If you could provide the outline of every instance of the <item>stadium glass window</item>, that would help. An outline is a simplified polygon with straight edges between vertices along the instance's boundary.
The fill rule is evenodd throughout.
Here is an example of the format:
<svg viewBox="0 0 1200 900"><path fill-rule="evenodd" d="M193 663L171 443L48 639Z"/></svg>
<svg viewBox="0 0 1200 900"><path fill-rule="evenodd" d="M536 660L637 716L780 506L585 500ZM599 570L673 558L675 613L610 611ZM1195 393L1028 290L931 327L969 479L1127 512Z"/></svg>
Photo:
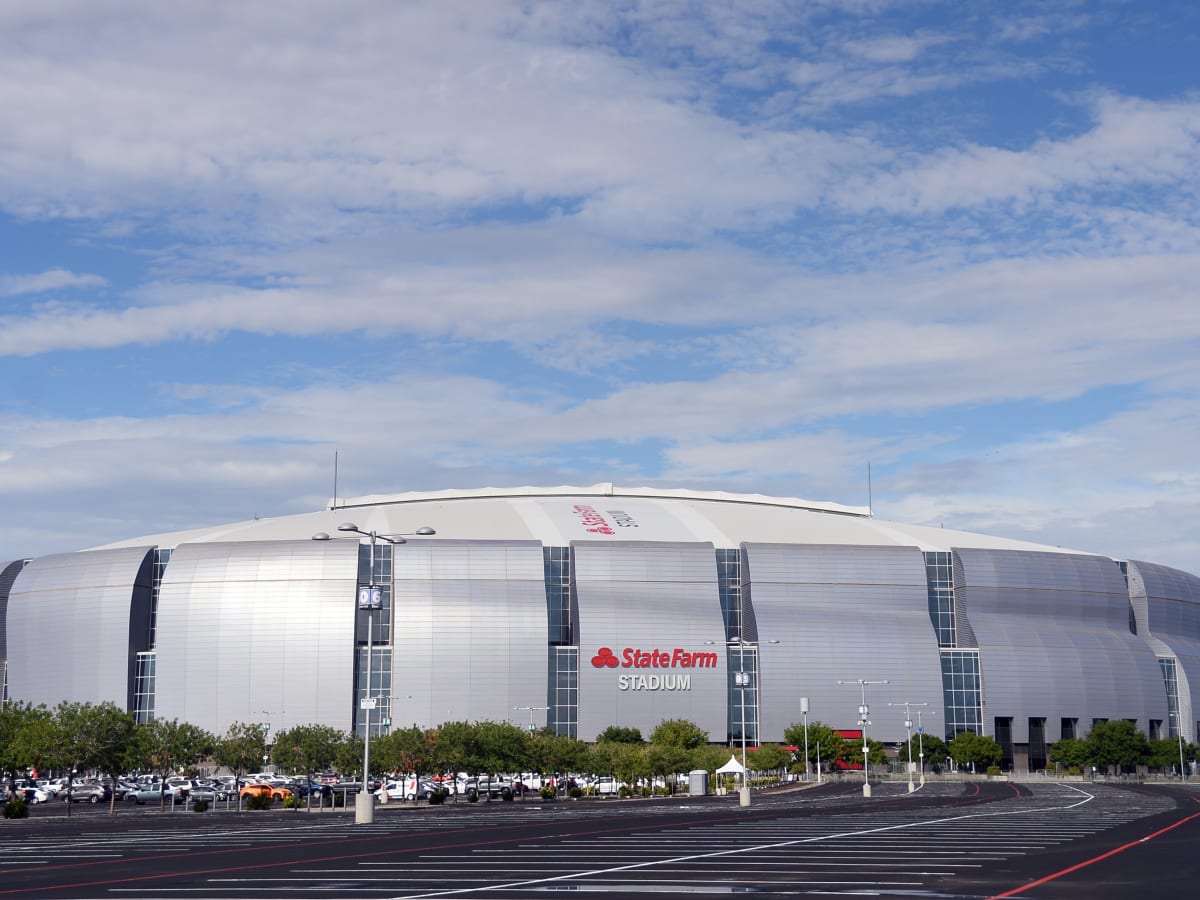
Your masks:
<svg viewBox="0 0 1200 900"><path fill-rule="evenodd" d="M926 569L929 616L940 647L947 648L956 646L956 626L954 610L954 593L952 552L928 552L924 554Z"/></svg>
<svg viewBox="0 0 1200 900"><path fill-rule="evenodd" d="M155 718L155 683L156 655L154 651L137 653L135 668L135 680L134 711L135 721L139 724L147 724Z"/></svg>
<svg viewBox="0 0 1200 900"><path fill-rule="evenodd" d="M1060 721L1060 740L1076 739L1078 730L1078 718L1063 717Z"/></svg>
<svg viewBox="0 0 1200 900"><path fill-rule="evenodd" d="M742 637L741 551L737 549L717 548L715 552L718 583L718 594L727 640L734 641Z"/></svg>
<svg viewBox="0 0 1200 900"><path fill-rule="evenodd" d="M569 547L543 547L544 577L547 604L548 622L548 641L551 646L564 646L573 644L571 555Z"/></svg>
<svg viewBox="0 0 1200 900"><path fill-rule="evenodd" d="M1032 717L1028 720L1029 733L1028 758L1029 771L1038 771L1046 768L1048 761L1048 750L1046 738L1046 718Z"/></svg>
<svg viewBox="0 0 1200 900"><path fill-rule="evenodd" d="M548 703L547 726L557 734L576 738L578 727L578 647L553 646L549 648L551 676Z"/></svg>
<svg viewBox="0 0 1200 900"><path fill-rule="evenodd" d="M1002 753L1000 765L1002 769L1011 770L1014 765L1014 750L1012 732L1012 717L995 717L994 722L994 734L996 742L1000 745Z"/></svg>

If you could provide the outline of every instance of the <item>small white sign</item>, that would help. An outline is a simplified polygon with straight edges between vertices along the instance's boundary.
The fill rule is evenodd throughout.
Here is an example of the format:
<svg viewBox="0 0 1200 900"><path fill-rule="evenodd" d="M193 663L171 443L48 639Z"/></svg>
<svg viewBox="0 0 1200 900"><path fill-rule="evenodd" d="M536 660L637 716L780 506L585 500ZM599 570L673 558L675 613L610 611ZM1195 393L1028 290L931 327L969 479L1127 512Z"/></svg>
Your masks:
<svg viewBox="0 0 1200 900"><path fill-rule="evenodd" d="M362 698L360 701L360 709L367 710L372 710L376 708L377 702L377 698Z"/></svg>

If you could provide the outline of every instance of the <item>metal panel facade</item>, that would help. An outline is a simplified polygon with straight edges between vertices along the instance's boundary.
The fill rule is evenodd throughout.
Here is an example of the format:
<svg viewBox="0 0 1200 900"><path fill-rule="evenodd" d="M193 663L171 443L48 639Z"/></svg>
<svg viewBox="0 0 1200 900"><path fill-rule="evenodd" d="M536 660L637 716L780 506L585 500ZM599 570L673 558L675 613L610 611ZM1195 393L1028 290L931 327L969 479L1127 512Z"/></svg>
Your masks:
<svg viewBox="0 0 1200 900"><path fill-rule="evenodd" d="M1109 558L1067 554L956 548L965 584L955 584L980 646L982 676L986 696L989 734L996 717L1012 718L1012 740L1018 744L1027 743L1029 717L1047 718L1048 739L1057 739L1061 718L1078 718L1081 737L1091 728L1093 719L1136 719L1139 728L1148 732L1149 719L1167 720L1167 701L1157 660L1145 642L1129 631L1129 595L1119 567Z"/></svg>
<svg viewBox="0 0 1200 900"><path fill-rule="evenodd" d="M221 735L234 722L269 723L273 732L301 724L322 724L348 731L352 723L355 619L358 563L357 541L302 541L184 544L176 548L162 578L157 619L157 717L187 721Z"/></svg>
<svg viewBox="0 0 1200 900"><path fill-rule="evenodd" d="M1131 595L1135 600L1144 599L1150 634L1170 648L1179 663L1176 671L1179 693L1180 716L1185 739L1195 740L1195 711L1197 707L1196 691L1200 686L1200 578L1170 567L1139 561L1129 561Z"/></svg>
<svg viewBox="0 0 1200 900"><path fill-rule="evenodd" d="M152 548L129 548L54 555L33 560L18 574L10 592L7 612L9 693L13 699L52 706L64 700L94 703L112 702L123 708L131 708L135 654L148 648L149 603L152 581Z"/></svg>
<svg viewBox="0 0 1200 900"><path fill-rule="evenodd" d="M761 692L761 740L780 741L787 726L802 721L799 697L810 699L809 719L840 728L857 728L861 690L858 685L838 685L838 680L890 681L886 684L867 687L872 737L886 741L904 740L904 709L887 706L889 702L927 703L941 714L942 686L939 649L928 611L928 594L923 554L915 547L819 545L744 544L747 566L743 574L743 599L752 605L758 630Z"/></svg>
<svg viewBox="0 0 1200 900"><path fill-rule="evenodd" d="M431 727L449 721L505 721L528 724L529 714L514 707L547 707L547 608L541 543L530 541L435 541L415 541L394 548L392 727ZM535 712L535 725L545 725L545 711Z"/></svg>
<svg viewBox="0 0 1200 900"><path fill-rule="evenodd" d="M7 659L7 610L9 594L17 575L22 569L24 565L23 559L10 562L0 563L0 665Z"/></svg>
<svg viewBox="0 0 1200 900"><path fill-rule="evenodd" d="M680 718L692 720L716 742L724 741L727 733L727 669L724 632L717 586L715 551L710 544L626 541L605 543L579 542L572 543L579 615L576 634L579 647L579 738L590 742L610 724L639 728L645 738L664 720Z"/></svg>

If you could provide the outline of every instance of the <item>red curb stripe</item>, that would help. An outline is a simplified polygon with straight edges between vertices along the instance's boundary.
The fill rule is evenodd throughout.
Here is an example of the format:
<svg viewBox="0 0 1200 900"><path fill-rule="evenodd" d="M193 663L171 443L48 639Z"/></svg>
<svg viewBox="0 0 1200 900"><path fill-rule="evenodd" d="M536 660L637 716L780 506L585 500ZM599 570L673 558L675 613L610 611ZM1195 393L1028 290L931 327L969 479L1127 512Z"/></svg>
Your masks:
<svg viewBox="0 0 1200 900"><path fill-rule="evenodd" d="M1195 813L1140 839L1131 842L1025 885L1000 894L994 895L987 900L1000 900L1023 893L1031 889L1055 880L1081 869L1149 841L1190 821L1200 817L1200 813Z"/></svg>

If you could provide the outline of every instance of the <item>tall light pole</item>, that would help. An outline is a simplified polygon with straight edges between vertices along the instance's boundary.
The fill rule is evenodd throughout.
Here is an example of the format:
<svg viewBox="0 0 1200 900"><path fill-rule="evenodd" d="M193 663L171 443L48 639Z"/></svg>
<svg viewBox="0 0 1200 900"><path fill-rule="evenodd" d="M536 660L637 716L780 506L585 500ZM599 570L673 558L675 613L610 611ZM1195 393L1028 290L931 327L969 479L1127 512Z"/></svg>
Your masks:
<svg viewBox="0 0 1200 900"><path fill-rule="evenodd" d="M739 795L740 806L750 806L750 793L748 783L748 765L746 755L746 730L745 697L746 688L751 684L751 673L740 671L735 674L735 683L741 690L741 742L743 771L742 776L742 785Z"/></svg>
<svg viewBox="0 0 1200 900"><path fill-rule="evenodd" d="M807 782L809 774L809 756L808 733L808 725L807 720L809 709L809 697L801 697L800 701L804 727L804 753L805 767L804 780Z"/></svg>
<svg viewBox="0 0 1200 900"><path fill-rule="evenodd" d="M372 684L374 613L383 607L381 587L375 584L375 549L378 539L394 545L407 543L401 535L384 536L374 530L366 531L359 528L355 523L347 522L339 525L337 530L370 537L368 585L359 587L357 608L368 612L367 647L365 673L365 696L360 701L360 707L365 712L363 774L360 792L356 797L355 824L373 824L374 796L370 789L369 777L371 710L375 708L378 698L372 695ZM416 530L413 535L428 536L436 534L434 529L426 526ZM313 535L313 541L331 541L331 536L323 531Z"/></svg>
<svg viewBox="0 0 1200 900"><path fill-rule="evenodd" d="M1181 716L1177 712L1169 712L1169 716L1175 719L1179 750L1180 770L1181 780L1186 781L1186 773L1184 759L1184 755L1182 731L1182 723Z"/></svg>
<svg viewBox="0 0 1200 900"><path fill-rule="evenodd" d="M915 791L913 779L911 737L912 721L911 716L910 707L924 707L928 705L927 703L915 703L908 701L902 702L890 702L888 706L904 706L905 710L905 724L908 752L908 792L911 793Z"/></svg>
<svg viewBox="0 0 1200 900"><path fill-rule="evenodd" d="M860 722L863 740L864 774L863 797L871 797L871 789L869 779L869 758L868 727L870 723L868 719L869 709L866 699L866 686L871 685L880 685L891 684L890 680L871 680L858 679L854 680L838 680L838 685L857 684L861 689L861 702L859 708Z"/></svg>
<svg viewBox="0 0 1200 900"><path fill-rule="evenodd" d="M922 718L923 714L936 715L936 711L924 711L918 708L917 712L918 720L918 726L920 770L920 785L925 786L923 763L924 759L923 744L923 725Z"/></svg>
<svg viewBox="0 0 1200 900"><path fill-rule="evenodd" d="M514 711L528 711L530 714L529 730L530 734L535 732L534 712L539 711L548 711L551 707L529 706L520 706L518 707L513 707Z"/></svg>

